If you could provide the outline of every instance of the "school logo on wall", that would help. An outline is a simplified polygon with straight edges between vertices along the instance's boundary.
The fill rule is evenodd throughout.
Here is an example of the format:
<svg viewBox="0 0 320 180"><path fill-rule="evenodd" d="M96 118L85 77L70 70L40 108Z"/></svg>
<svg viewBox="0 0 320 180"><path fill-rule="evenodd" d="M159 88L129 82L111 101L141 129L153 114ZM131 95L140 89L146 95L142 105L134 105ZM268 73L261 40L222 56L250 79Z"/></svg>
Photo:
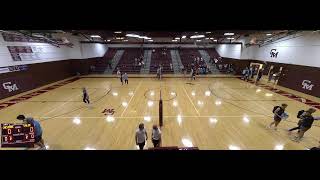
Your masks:
<svg viewBox="0 0 320 180"><path fill-rule="evenodd" d="M6 82L2 84L4 89L7 90L8 90L8 92L16 91L19 90L16 84L12 84L11 82Z"/></svg>
<svg viewBox="0 0 320 180"><path fill-rule="evenodd" d="M114 109L104 109L104 111L102 113L106 115L112 115L116 112L115 111Z"/></svg>
<svg viewBox="0 0 320 180"><path fill-rule="evenodd" d="M271 49L270 53L270 57L273 58L277 58L279 51L278 53L276 49Z"/></svg>
<svg viewBox="0 0 320 180"><path fill-rule="evenodd" d="M302 83L302 88L307 90L311 91L314 85L313 83L312 85L312 82L308 80L303 80Z"/></svg>

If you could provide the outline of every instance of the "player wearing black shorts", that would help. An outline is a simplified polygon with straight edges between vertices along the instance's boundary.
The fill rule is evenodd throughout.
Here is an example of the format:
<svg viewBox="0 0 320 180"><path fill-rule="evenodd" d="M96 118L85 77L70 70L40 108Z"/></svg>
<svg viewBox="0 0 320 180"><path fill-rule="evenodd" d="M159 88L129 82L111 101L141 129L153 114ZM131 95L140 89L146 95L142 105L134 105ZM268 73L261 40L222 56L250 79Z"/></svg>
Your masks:
<svg viewBox="0 0 320 180"><path fill-rule="evenodd" d="M83 102L89 104L90 104L89 97L89 96L86 89L87 88L83 88Z"/></svg>
<svg viewBox="0 0 320 180"><path fill-rule="evenodd" d="M270 129L272 125L274 125L274 129L277 130L277 127L280 122L281 122L283 113L285 113L285 110L288 105L286 104L281 104L283 105L274 107L274 112L273 110L274 116L274 120L269 126Z"/></svg>

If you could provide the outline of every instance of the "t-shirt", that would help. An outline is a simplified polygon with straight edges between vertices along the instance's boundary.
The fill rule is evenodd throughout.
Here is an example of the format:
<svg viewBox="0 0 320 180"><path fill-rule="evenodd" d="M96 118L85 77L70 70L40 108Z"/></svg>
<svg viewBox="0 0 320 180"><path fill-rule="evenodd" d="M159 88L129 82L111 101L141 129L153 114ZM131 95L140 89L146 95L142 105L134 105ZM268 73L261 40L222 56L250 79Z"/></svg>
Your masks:
<svg viewBox="0 0 320 180"><path fill-rule="evenodd" d="M157 140L159 140L161 137L161 132L159 128L156 130L153 129L152 132L152 139Z"/></svg>
<svg viewBox="0 0 320 180"><path fill-rule="evenodd" d="M42 129L40 123L37 121L33 120L30 122L34 125L35 131L35 136L37 137L42 135Z"/></svg>
<svg viewBox="0 0 320 180"><path fill-rule="evenodd" d="M122 76L124 80L128 80L128 75L127 74L123 74L123 76Z"/></svg>
<svg viewBox="0 0 320 180"><path fill-rule="evenodd" d="M146 131L144 128L143 130L137 129L136 133L137 143L141 143L145 142L146 138Z"/></svg>

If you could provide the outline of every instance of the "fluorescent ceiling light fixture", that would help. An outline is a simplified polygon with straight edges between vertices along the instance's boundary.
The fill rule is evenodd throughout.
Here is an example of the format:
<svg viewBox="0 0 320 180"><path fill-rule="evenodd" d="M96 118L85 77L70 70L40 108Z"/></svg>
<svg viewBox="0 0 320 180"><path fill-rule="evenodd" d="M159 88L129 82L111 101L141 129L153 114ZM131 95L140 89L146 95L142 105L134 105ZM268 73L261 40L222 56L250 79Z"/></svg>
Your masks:
<svg viewBox="0 0 320 180"><path fill-rule="evenodd" d="M208 40L210 38L204 38Z"/></svg>
<svg viewBox="0 0 320 180"><path fill-rule="evenodd" d="M176 42L178 41L174 39L173 41L172 39L172 42Z"/></svg>
<svg viewBox="0 0 320 180"><path fill-rule="evenodd" d="M181 38L177 37L174 39L181 40L179 39Z"/></svg>
<svg viewBox="0 0 320 180"><path fill-rule="evenodd" d="M182 39L185 39L186 38L185 34L183 37L182 35Z"/></svg>
<svg viewBox="0 0 320 180"><path fill-rule="evenodd" d="M224 33L224 35L228 36L232 35L231 36L235 34L233 33Z"/></svg>
<svg viewBox="0 0 320 180"><path fill-rule="evenodd" d="M113 33L119 34L122 33L121 31L117 31Z"/></svg>
<svg viewBox="0 0 320 180"><path fill-rule="evenodd" d="M201 42L201 40L196 40L197 42Z"/></svg>
<svg viewBox="0 0 320 180"><path fill-rule="evenodd" d="M152 42L154 41L151 39L147 41Z"/></svg>
<svg viewBox="0 0 320 180"><path fill-rule="evenodd" d="M217 42L217 40L215 40L213 41Z"/></svg>
<svg viewBox="0 0 320 180"><path fill-rule="evenodd" d="M206 34L210 34L212 32L206 32Z"/></svg>
<svg viewBox="0 0 320 180"><path fill-rule="evenodd" d="M232 40L235 38L228 38L226 39Z"/></svg>
<svg viewBox="0 0 320 180"><path fill-rule="evenodd" d="M198 38L202 38L206 36L204 35L194 35L189 38L193 39Z"/></svg>
<svg viewBox="0 0 320 180"><path fill-rule="evenodd" d="M107 42L110 42L112 40L108 39Z"/></svg>
<svg viewBox="0 0 320 180"><path fill-rule="evenodd" d="M127 37L134 37L139 38L140 36L136 34L126 34Z"/></svg>
<svg viewBox="0 0 320 180"><path fill-rule="evenodd" d="M122 41L127 42L129 40L124 40Z"/></svg>
<svg viewBox="0 0 320 180"><path fill-rule="evenodd" d="M267 33L266 36L271 36L272 34L271 33Z"/></svg>
<svg viewBox="0 0 320 180"><path fill-rule="evenodd" d="M92 35L89 37L96 38L101 38L101 36L97 35Z"/></svg>
<svg viewBox="0 0 320 180"><path fill-rule="evenodd" d="M215 38L208 38L212 40Z"/></svg>

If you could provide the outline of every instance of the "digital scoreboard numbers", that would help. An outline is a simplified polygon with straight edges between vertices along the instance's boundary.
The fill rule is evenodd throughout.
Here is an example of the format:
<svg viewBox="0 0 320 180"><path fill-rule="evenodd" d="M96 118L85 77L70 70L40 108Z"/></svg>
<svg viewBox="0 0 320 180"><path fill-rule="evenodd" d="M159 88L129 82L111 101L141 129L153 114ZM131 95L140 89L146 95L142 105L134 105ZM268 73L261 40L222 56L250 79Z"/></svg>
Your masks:
<svg viewBox="0 0 320 180"><path fill-rule="evenodd" d="M35 133L34 135L35 130L33 125L31 124L1 124L1 146L2 148L9 147L25 147L32 148L34 147L35 137Z"/></svg>

